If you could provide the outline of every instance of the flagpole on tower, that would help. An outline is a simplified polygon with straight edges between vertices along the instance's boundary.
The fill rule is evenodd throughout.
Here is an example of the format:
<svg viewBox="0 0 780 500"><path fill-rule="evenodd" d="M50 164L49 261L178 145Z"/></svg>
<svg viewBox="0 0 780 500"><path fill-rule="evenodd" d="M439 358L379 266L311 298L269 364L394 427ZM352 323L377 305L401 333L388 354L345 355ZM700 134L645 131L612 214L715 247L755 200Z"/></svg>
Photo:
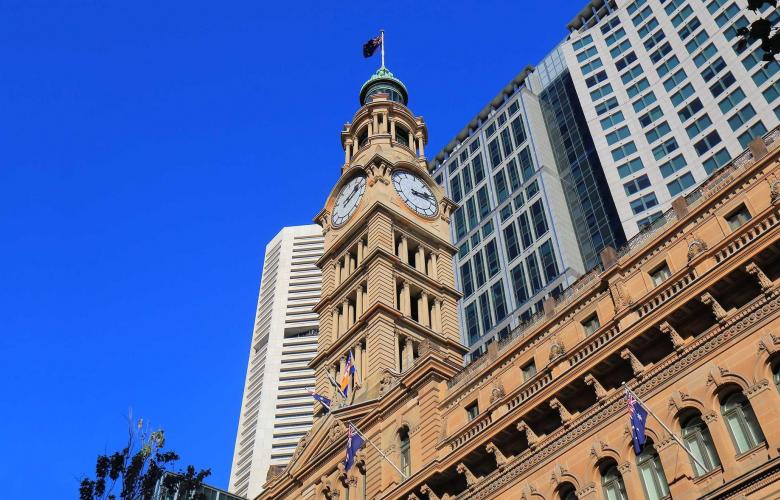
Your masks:
<svg viewBox="0 0 780 500"><path fill-rule="evenodd" d="M385 67L385 52L384 33L384 29L380 29L381 43L381 67Z"/></svg>

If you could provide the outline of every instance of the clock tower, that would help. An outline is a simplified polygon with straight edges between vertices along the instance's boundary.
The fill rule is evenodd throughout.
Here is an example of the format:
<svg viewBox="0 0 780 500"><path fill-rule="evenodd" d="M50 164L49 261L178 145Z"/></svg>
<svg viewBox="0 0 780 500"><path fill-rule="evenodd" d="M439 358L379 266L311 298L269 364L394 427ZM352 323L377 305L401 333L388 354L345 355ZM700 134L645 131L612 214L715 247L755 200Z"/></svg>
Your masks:
<svg viewBox="0 0 780 500"><path fill-rule="evenodd" d="M407 87L383 66L361 87L359 109L340 134L345 157L340 177L315 220L324 229L324 253L317 264L322 270L322 296L315 309L319 316L319 342L317 354L310 363L316 372L316 391L332 399L332 412L317 404L315 425L299 446L285 473L268 483L266 492L283 497L308 498L309 487L319 492L312 498L333 498L327 493L355 489L347 498L381 498L381 491L404 478L369 445L360 452L357 466L347 473L343 469L346 422L353 422L407 475L435 457L436 443L442 433L438 406L448 378L462 369L462 357L466 350L459 340L457 302L461 294L455 289L452 261L456 249L450 242L449 219L455 205L429 175L424 147L428 136L424 120L409 111ZM348 357L354 361L355 370L347 397L342 399L330 381L341 380Z"/></svg>

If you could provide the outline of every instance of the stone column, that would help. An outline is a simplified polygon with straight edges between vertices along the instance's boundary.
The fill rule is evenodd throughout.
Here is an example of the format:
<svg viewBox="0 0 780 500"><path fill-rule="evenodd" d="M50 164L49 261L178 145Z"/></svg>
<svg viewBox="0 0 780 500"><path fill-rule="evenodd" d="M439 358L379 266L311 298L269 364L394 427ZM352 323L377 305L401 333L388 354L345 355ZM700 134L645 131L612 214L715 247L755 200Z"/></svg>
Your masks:
<svg viewBox="0 0 780 500"><path fill-rule="evenodd" d="M408 254L408 241L406 236L401 236L401 246L400 255L401 261L408 264L409 263Z"/></svg>
<svg viewBox="0 0 780 500"><path fill-rule="evenodd" d="M345 282L349 275L348 270L348 265L346 261L348 257L344 257L344 259L340 260L341 272L341 282Z"/></svg>
<svg viewBox="0 0 780 500"><path fill-rule="evenodd" d="M342 304L342 307L339 319L339 335L341 336L345 334L348 328L348 318L347 320L348 306L346 299Z"/></svg>
<svg viewBox="0 0 780 500"><path fill-rule="evenodd" d="M391 137L393 142L396 142L396 125L395 120L391 120L390 123L390 129Z"/></svg>
<svg viewBox="0 0 780 500"><path fill-rule="evenodd" d="M333 265L334 279L334 283L335 287L339 286L341 282L341 277L340 266L338 261L336 261Z"/></svg>
<svg viewBox="0 0 780 500"><path fill-rule="evenodd" d="M363 378L363 373L362 369L363 365L363 360L362 358L363 354L362 347L362 343L358 342L354 348L354 352L356 372L358 375L359 381L362 382Z"/></svg>
<svg viewBox="0 0 780 500"><path fill-rule="evenodd" d="M332 338L334 341L338 338L339 332L339 314L337 306L332 312Z"/></svg>
<svg viewBox="0 0 780 500"><path fill-rule="evenodd" d="M402 290L402 313L406 316L410 316L411 314L410 290L408 282L404 282Z"/></svg>
<svg viewBox="0 0 780 500"><path fill-rule="evenodd" d="M736 450L729 432L718 411L713 410L702 416L712 437L713 444L721 461L727 481L735 476L727 476L739 468L736 461Z"/></svg>
<svg viewBox="0 0 780 500"><path fill-rule="evenodd" d="M417 137L418 144L419 150L419 155L417 156L424 157L425 157L424 146L424 141L422 137L422 134L418 134Z"/></svg>
<svg viewBox="0 0 780 500"><path fill-rule="evenodd" d="M345 151L345 164L349 163L351 158L349 141L347 140L344 147Z"/></svg>
<svg viewBox="0 0 780 500"><path fill-rule="evenodd" d="M425 252L423 246L418 246L417 255L415 261L415 268L425 274Z"/></svg>
<svg viewBox="0 0 780 500"><path fill-rule="evenodd" d="M380 133L379 122L378 117L379 119L379 113L374 113L372 117L373 119L373 133L376 134Z"/></svg>
<svg viewBox="0 0 780 500"><path fill-rule="evenodd" d="M343 356L339 358L339 363L338 368L337 375L335 379L338 383L339 382L339 378L341 374L343 374L346 361L346 358L347 357Z"/></svg>
<svg viewBox="0 0 780 500"><path fill-rule="evenodd" d="M418 302L418 314L420 322L423 326L430 327L431 325L429 314L429 306L428 295L426 292L422 292Z"/></svg>
<svg viewBox="0 0 780 500"><path fill-rule="evenodd" d="M363 300L362 299L363 306L363 310L362 308L361 315L367 308L368 310L368 302L367 283L365 287L366 288L362 288L361 287Z"/></svg>
<svg viewBox="0 0 780 500"><path fill-rule="evenodd" d="M362 314L364 309L363 300L363 287L362 285L357 288L356 294L356 301L355 318L355 322Z"/></svg>
<svg viewBox="0 0 780 500"><path fill-rule="evenodd" d="M352 274L355 270L356 266L355 259L351 254L348 254L347 258L349 263L348 274Z"/></svg>
<svg viewBox="0 0 780 500"><path fill-rule="evenodd" d="M360 266L363 260L364 256L363 249L364 251L363 243L361 239L358 243L357 248L357 266Z"/></svg>
<svg viewBox="0 0 780 500"><path fill-rule="evenodd" d="M441 321L441 309L442 301L435 298L433 303L432 322L432 328L435 332L440 333L442 328Z"/></svg>
<svg viewBox="0 0 780 500"><path fill-rule="evenodd" d="M346 307L348 307L347 312L348 310L348 320L347 327L350 328L353 326L356 318L354 306L352 303L347 302L348 306Z"/></svg>
<svg viewBox="0 0 780 500"><path fill-rule="evenodd" d="M409 368L413 365L414 360L413 355L413 344L411 338L405 337L404 341L402 353L403 361L403 369L405 370Z"/></svg>

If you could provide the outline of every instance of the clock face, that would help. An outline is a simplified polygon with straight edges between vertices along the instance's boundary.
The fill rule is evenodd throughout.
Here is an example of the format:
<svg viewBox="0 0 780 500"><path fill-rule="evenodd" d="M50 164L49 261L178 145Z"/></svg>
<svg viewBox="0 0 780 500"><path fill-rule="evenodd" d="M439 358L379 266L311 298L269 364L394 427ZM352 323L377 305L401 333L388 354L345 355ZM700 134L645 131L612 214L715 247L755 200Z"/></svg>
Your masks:
<svg viewBox="0 0 780 500"><path fill-rule="evenodd" d="M436 215L438 211L438 202L428 184L415 174L405 171L397 171L392 174L392 179L395 189L399 195L408 206L417 213L426 217L432 217Z"/></svg>
<svg viewBox="0 0 780 500"><path fill-rule="evenodd" d="M366 177L363 175L358 175L344 185L337 196L333 209L332 222L334 226L340 226L344 224L355 211L361 199L366 187Z"/></svg>

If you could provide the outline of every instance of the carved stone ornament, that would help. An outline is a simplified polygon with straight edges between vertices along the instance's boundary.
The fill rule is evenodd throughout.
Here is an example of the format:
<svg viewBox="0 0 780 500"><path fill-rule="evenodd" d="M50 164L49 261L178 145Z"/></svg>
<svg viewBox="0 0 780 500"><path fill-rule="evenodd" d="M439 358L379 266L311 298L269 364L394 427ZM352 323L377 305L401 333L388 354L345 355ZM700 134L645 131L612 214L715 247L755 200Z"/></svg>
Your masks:
<svg viewBox="0 0 780 500"><path fill-rule="evenodd" d="M627 306L631 305L633 302L627 291L623 282L621 281L615 281L609 285L609 289L616 309L620 309Z"/></svg>
<svg viewBox="0 0 780 500"><path fill-rule="evenodd" d="M328 432L328 442L331 443L335 441L343 433L344 429L344 425L338 422L334 422L331 426Z"/></svg>
<svg viewBox="0 0 780 500"><path fill-rule="evenodd" d="M323 235L327 234L332 228L331 221L331 213L326 210L324 210L321 215L317 220L317 223L322 227L323 231Z"/></svg>
<svg viewBox="0 0 780 500"><path fill-rule="evenodd" d="M770 333L770 334L762 337L758 344L758 352L760 353L763 351L770 355L774 354L776 351L780 350L780 337Z"/></svg>
<svg viewBox="0 0 780 500"><path fill-rule="evenodd" d="M772 287L773 283L758 265L754 262L750 262L745 268L746 272L756 277L757 280L762 291L765 292L769 291Z"/></svg>
<svg viewBox="0 0 780 500"><path fill-rule="evenodd" d="M695 236L688 241L688 246L687 259L689 263L696 255L705 252L708 248L706 242L699 238Z"/></svg>
<svg viewBox="0 0 780 500"><path fill-rule="evenodd" d="M727 314L725 310L713 296L708 292L704 292L700 297L700 301L705 305L711 306L714 315L717 320L721 321L726 318Z"/></svg>
<svg viewBox="0 0 780 500"><path fill-rule="evenodd" d="M552 361L564 355L565 353L565 348L561 340L556 336L552 341L551 346L550 344L549 360Z"/></svg>
<svg viewBox="0 0 780 500"><path fill-rule="evenodd" d="M492 404L504 397L506 393L503 385L500 381L496 381L493 385L491 392L490 400L490 404Z"/></svg>
<svg viewBox="0 0 780 500"><path fill-rule="evenodd" d="M459 473L464 475L468 486L474 485L477 481L477 479L467 466L462 462L457 465L456 470Z"/></svg>
<svg viewBox="0 0 780 500"><path fill-rule="evenodd" d="M557 410L560 416L562 422L565 424L572 420L572 416L570 412L566 408L557 398L552 398L548 403L551 408Z"/></svg>
<svg viewBox="0 0 780 500"><path fill-rule="evenodd" d="M522 420L517 423L516 427L518 431L526 433L526 437L529 444L529 446L534 446L540 439L530 427Z"/></svg>
<svg viewBox="0 0 780 500"><path fill-rule="evenodd" d="M485 446L486 452L493 454L496 461L497 466L501 467L507 462L506 458L500 450L496 447L494 443L490 442Z"/></svg>
<svg viewBox="0 0 780 500"><path fill-rule="evenodd" d="M665 334L669 336L675 349L681 348L685 343L684 339L678 333L668 322L664 321L659 326L660 331Z"/></svg>
<svg viewBox="0 0 780 500"><path fill-rule="evenodd" d="M607 396L607 392L604 388L599 382L592 374L589 374L584 377L584 382L588 385L592 386L595 391L597 399L601 399Z"/></svg>
<svg viewBox="0 0 780 500"><path fill-rule="evenodd" d="M376 160L370 164L367 169L369 179L367 184L372 187L375 183L380 182L389 186L391 182L390 171L391 173L391 167L385 163L379 160Z"/></svg>
<svg viewBox="0 0 780 500"><path fill-rule="evenodd" d="M645 368L643 364L639 360L628 348L624 348L620 353L621 358L629 361L635 376L638 376L644 372Z"/></svg>
<svg viewBox="0 0 780 500"><path fill-rule="evenodd" d="M776 179L769 180L770 186L770 199L772 204L777 204L778 201L780 201L780 180Z"/></svg>
<svg viewBox="0 0 780 500"><path fill-rule="evenodd" d="M624 476L631 471L631 466L630 462L626 461L619 465L618 466L618 470L622 476Z"/></svg>
<svg viewBox="0 0 780 500"><path fill-rule="evenodd" d="M439 498L427 484L423 484L420 488L420 492L423 494L427 495L428 499L429 500L440 500Z"/></svg>
<svg viewBox="0 0 780 500"><path fill-rule="evenodd" d="M450 218L453 205L443 198L440 202L440 216L442 220L448 223L450 222Z"/></svg>

